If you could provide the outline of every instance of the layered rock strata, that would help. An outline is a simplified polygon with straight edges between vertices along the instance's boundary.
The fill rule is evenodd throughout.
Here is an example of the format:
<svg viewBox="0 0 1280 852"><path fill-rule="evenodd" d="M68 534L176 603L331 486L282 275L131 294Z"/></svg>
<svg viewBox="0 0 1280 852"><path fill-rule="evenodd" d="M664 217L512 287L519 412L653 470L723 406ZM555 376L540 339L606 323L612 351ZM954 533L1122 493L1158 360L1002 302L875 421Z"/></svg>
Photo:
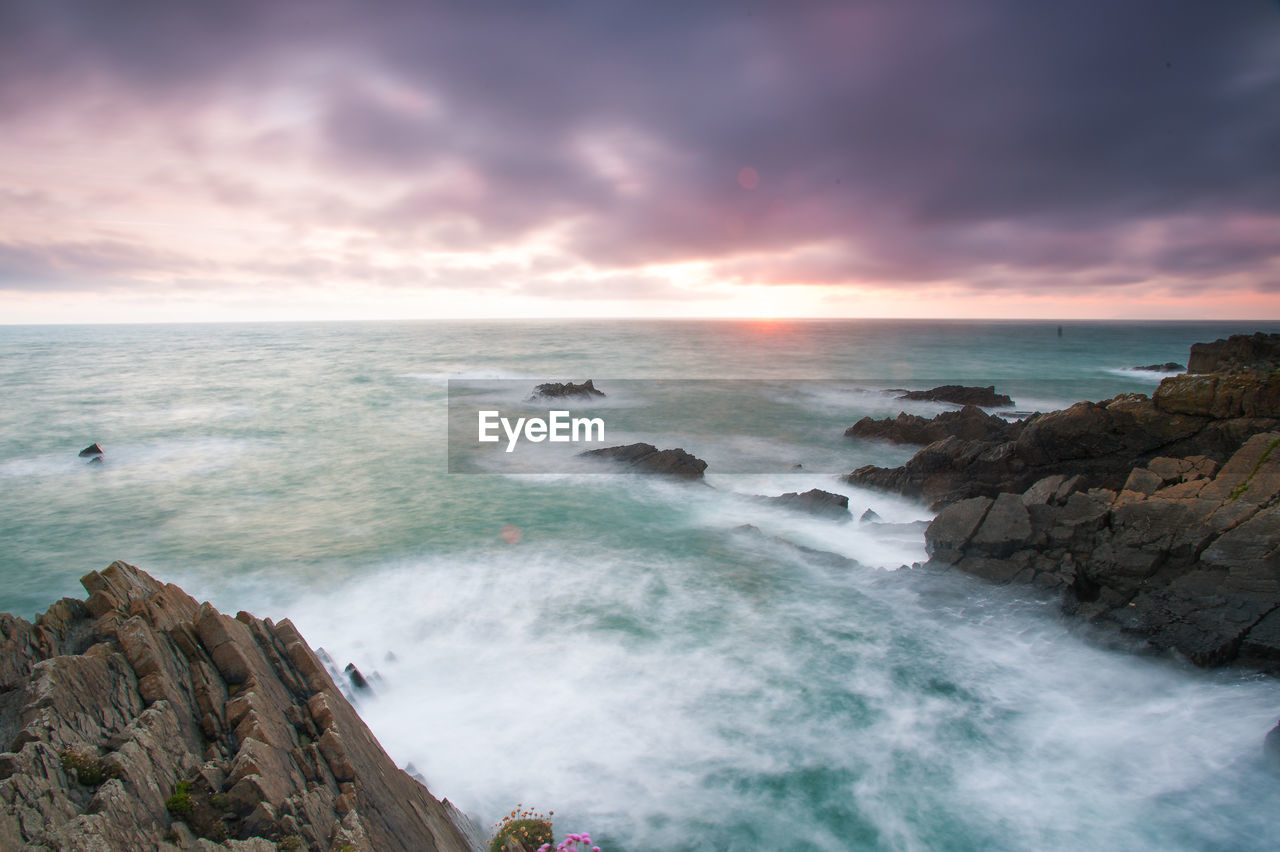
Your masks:
<svg viewBox="0 0 1280 852"><path fill-rule="evenodd" d="M88 600L63 599L32 622L0 613L0 737L0 850L276 849L463 852L482 844L470 820L393 764L290 621L261 620L241 611L234 619L134 567L119 562L82 578Z"/></svg>
<svg viewBox="0 0 1280 852"><path fill-rule="evenodd" d="M997 583L1024 582L1062 591L1065 611L1091 622L1111 625L1158 650L1174 650L1200 666L1218 665L1235 661L1266 670L1280 665L1280 431L1254 435L1220 467L1205 456L1182 458L1159 457L1132 471L1120 490L1084 488L1084 477L1057 474L1044 478L1024 492L972 497L947 505L926 530L929 569L955 568Z"/></svg>

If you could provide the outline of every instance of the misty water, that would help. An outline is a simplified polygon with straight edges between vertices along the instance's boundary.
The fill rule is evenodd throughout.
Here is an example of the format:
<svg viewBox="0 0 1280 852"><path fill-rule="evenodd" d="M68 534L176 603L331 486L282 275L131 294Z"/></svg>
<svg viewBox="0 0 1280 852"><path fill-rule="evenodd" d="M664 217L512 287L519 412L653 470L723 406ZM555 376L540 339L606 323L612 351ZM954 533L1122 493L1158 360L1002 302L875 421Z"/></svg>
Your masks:
<svg viewBox="0 0 1280 852"><path fill-rule="evenodd" d="M0 607L28 618L62 596L82 596L77 578L121 558L224 609L292 620L340 666L353 661L375 684L357 706L388 752L487 827L518 803L554 812L558 833L589 830L604 849L1270 849L1280 844L1280 778L1263 763L1261 740L1280 715L1280 686L1240 672L1202 672L1170 660L1109 651L1058 620L1056 603L1031 591L921 570L926 505L844 485L835 475L867 463L900 464L912 450L845 439L843 429L866 414L937 413L945 405L898 402L887 388L992 383L1016 400L1010 415L1155 388L1161 376L1132 366L1185 360L1191 342L1275 327L1222 324L1050 323L744 322L541 322L0 328ZM709 461L706 486L609 473L448 473L450 381L529 389L541 381L592 379L609 393L618 439L686 449ZM816 487L848 495L852 518L845 523L793 513L751 498ZM697 380L677 396L645 390L653 380ZM75 452L96 440L107 450L103 465L87 465ZM856 520L870 507L883 523Z"/></svg>

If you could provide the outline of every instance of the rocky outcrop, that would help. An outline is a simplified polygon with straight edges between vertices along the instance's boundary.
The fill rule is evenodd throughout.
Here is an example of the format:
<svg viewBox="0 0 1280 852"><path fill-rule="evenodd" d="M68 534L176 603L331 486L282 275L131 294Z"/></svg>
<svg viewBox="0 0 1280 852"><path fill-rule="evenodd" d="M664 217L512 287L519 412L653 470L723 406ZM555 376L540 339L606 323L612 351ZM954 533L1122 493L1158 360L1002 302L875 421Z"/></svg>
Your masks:
<svg viewBox="0 0 1280 852"><path fill-rule="evenodd" d="M1163 364L1155 364L1143 366L1138 366L1131 368L1134 370L1158 372L1180 372L1186 369L1185 366L1176 362L1167 362Z"/></svg>
<svg viewBox="0 0 1280 852"><path fill-rule="evenodd" d="M708 463L679 448L659 450L653 445L644 443L626 445L598 449L579 453L580 457L597 458L616 462L621 469L643 473L656 474L689 479L701 479Z"/></svg>
<svg viewBox="0 0 1280 852"><path fill-rule="evenodd" d="M1024 582L1061 592L1064 612L1096 625L1106 625L1151 648L1175 652L1202 666L1237 662L1268 671L1280 671L1280 370L1276 369L1280 335L1252 335L1193 346L1189 374L1166 378L1151 398L1132 393L1027 418L1019 430L994 441L950 435L926 446L899 468L863 467L849 476L851 482L924 498L940 511L925 534L932 570L955 568L997 583ZM1226 366L1229 371L1195 373Z"/></svg>
<svg viewBox="0 0 1280 852"><path fill-rule="evenodd" d="M972 405L988 407L1013 406L1013 400L1008 395L995 393L995 386L977 387L954 385L945 385L922 391L908 391L897 398L904 400L931 401L948 402L961 405Z"/></svg>
<svg viewBox="0 0 1280 852"><path fill-rule="evenodd" d="M848 505L848 497L815 488L805 492L790 492L776 496L759 498L773 505L822 517L826 517L841 520L851 520Z"/></svg>
<svg viewBox="0 0 1280 852"><path fill-rule="evenodd" d="M1280 667L1280 431L1254 435L1220 467L1206 456L1158 457L1131 471L1120 489L1083 489L1084 478L1060 473L1042 479L1023 492L971 497L946 506L925 532L930 568L954 567L997 583L1024 582L1062 591L1065 611L1091 622L1110 625L1156 649L1176 651L1198 665L1217 665L1235 661L1271 671Z"/></svg>
<svg viewBox="0 0 1280 852"><path fill-rule="evenodd" d="M952 436L965 440L989 441L1010 440L1021 430L1021 421L1013 423L995 415L988 414L975 405L965 405L961 410L944 412L930 419L902 412L895 418L875 419L866 416L844 431L847 437L890 441L896 444L904 443L926 445Z"/></svg>
<svg viewBox="0 0 1280 852"><path fill-rule="evenodd" d="M530 398L531 400L544 399L555 399L578 398L585 399L602 398L607 395L594 387L593 380L589 379L580 384L569 383L544 383L536 386Z"/></svg>
<svg viewBox="0 0 1280 852"><path fill-rule="evenodd" d="M966 440L953 435L926 446L904 465L893 469L865 465L849 474L851 484L883 489L926 500L935 508L975 496L994 497L1002 492L1021 493L1037 481L1054 474L1085 477L1091 486L1120 490L1131 471L1160 456L1181 458L1200 454L1222 463L1252 435L1280 427L1280 394L1272 394L1272 378L1264 377L1246 393L1232 376L1178 376L1165 379L1153 400L1141 394L1126 394L1099 402L1080 402L1064 410L1028 417L1017 433L1002 440Z"/></svg>
<svg viewBox="0 0 1280 852"><path fill-rule="evenodd" d="M1252 335L1235 335L1208 343L1196 343L1192 345L1187 367L1189 373L1205 373L1239 371L1244 369L1269 370L1280 368L1280 334L1265 334L1260 332Z"/></svg>
<svg viewBox="0 0 1280 852"><path fill-rule="evenodd" d="M32 623L0 613L0 753L0 849L133 850L217 849L270 850L472 850L481 842L468 819L393 764L290 621L261 620L241 611L234 619L131 566L118 562L82 578L88 600L63 599Z"/></svg>
<svg viewBox="0 0 1280 852"><path fill-rule="evenodd" d="M94 443L83 449L78 453L78 457L83 458L88 458L92 460L101 458L104 454L104 450L98 443Z"/></svg>

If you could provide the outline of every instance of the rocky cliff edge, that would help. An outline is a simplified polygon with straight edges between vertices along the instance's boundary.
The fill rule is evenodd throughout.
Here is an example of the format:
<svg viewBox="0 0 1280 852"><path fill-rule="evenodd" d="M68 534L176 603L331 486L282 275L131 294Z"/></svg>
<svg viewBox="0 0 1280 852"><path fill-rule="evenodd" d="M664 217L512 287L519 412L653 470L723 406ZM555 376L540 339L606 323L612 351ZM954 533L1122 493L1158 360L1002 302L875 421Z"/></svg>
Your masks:
<svg viewBox="0 0 1280 852"><path fill-rule="evenodd" d="M331 852L462 852L483 844L473 824L447 801L436 800L422 784L394 765L291 622L263 620L241 611L234 619L123 562L82 578L88 600L62 599L32 622L0 613L0 749L0 841L1 850L137 850L158 849L327 850Z"/></svg>

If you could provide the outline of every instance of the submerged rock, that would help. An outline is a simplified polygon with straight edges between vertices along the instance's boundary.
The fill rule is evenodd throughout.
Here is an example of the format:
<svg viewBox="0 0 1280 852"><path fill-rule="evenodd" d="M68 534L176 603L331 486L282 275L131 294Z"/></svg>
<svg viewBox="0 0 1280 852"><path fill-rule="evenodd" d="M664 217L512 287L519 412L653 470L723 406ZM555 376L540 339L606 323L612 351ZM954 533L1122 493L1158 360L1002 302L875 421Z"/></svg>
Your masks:
<svg viewBox="0 0 1280 852"><path fill-rule="evenodd" d="M1135 370L1159 372L1179 372L1185 370L1185 366L1176 362L1167 362L1163 364L1155 364L1143 366L1138 366L1131 368Z"/></svg>
<svg viewBox="0 0 1280 852"><path fill-rule="evenodd" d="M551 382L538 385L534 390L530 400L543 399L582 398L586 399L606 397L605 393L595 388L593 380L589 379L580 384Z"/></svg>
<svg viewBox="0 0 1280 852"><path fill-rule="evenodd" d="M945 385L922 391L908 391L897 398L908 400L948 402L961 405L974 405L988 407L1012 406L1014 402L1010 396L996 393L994 386L978 387L955 385Z"/></svg>
<svg viewBox="0 0 1280 852"><path fill-rule="evenodd" d="M209 841L242 841L238 848L271 850L284 837L306 850L472 850L484 843L473 823L394 765L290 621L261 620L241 611L234 619L122 562L82 578L88 600L63 599L32 623L0 613L0 743L11 750L0 755L0 849L88 849L115 850L215 848Z"/></svg>
<svg viewBox="0 0 1280 852"><path fill-rule="evenodd" d="M78 453L78 457L83 458L98 458L104 455L104 450L97 442L83 449Z"/></svg>
<svg viewBox="0 0 1280 852"><path fill-rule="evenodd" d="M644 473L659 474L681 478L701 479L708 463L679 448L659 450L653 445L645 443L625 445L598 449L583 452L578 456L604 459L616 462L625 468Z"/></svg>

